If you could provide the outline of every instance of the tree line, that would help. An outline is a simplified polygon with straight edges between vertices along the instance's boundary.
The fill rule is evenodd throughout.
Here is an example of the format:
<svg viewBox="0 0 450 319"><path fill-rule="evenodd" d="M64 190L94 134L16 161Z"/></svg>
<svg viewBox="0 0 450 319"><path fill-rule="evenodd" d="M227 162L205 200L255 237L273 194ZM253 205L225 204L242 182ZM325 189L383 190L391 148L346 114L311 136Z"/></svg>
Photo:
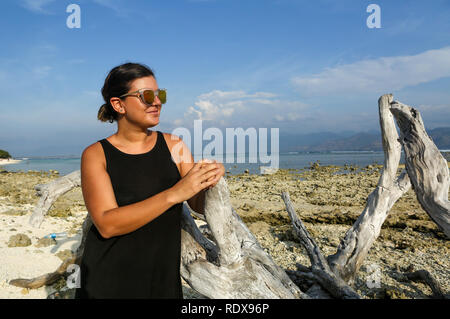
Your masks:
<svg viewBox="0 0 450 319"><path fill-rule="evenodd" d="M7 159L12 157L7 151L3 150L0 149L0 157L1 159L5 159L5 158Z"/></svg>

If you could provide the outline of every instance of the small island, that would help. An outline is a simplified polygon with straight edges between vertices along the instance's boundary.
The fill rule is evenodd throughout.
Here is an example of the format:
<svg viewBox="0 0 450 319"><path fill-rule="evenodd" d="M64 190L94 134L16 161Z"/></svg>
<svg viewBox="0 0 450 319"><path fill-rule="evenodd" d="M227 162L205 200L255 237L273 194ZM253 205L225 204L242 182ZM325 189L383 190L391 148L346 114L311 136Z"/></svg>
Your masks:
<svg viewBox="0 0 450 319"><path fill-rule="evenodd" d="M18 160L13 158L7 151L3 150L0 149L0 166L2 165L13 164L21 162L23 160Z"/></svg>

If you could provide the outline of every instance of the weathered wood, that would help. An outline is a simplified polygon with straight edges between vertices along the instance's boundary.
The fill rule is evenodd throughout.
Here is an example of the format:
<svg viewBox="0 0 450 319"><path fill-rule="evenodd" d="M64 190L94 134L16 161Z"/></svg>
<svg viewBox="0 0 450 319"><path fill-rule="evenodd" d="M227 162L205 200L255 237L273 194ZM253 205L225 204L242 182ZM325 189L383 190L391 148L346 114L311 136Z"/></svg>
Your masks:
<svg viewBox="0 0 450 319"><path fill-rule="evenodd" d="M445 299L447 298L440 285L434 277L426 270L420 270L404 274L409 280L414 281L422 282L427 284L431 289L433 293L433 297L437 299Z"/></svg>
<svg viewBox="0 0 450 319"><path fill-rule="evenodd" d="M397 171L401 154L401 146L398 140L398 136L392 114L390 113L389 108L393 98L391 94L387 94L380 97L378 101L379 109L379 117L381 129L383 146L385 157L384 166L377 187L368 197L366 205L363 211L355 223L348 231L338 247L337 252L327 258L329 264L335 273L339 274L347 282L352 283L356 274L368 253L370 248L379 235L382 225L394 203L411 187L408 176L405 171L397 178Z"/></svg>
<svg viewBox="0 0 450 319"><path fill-rule="evenodd" d="M214 244L203 236L194 223L191 216L186 211L183 215L184 219L182 247L182 261L181 274L184 280L195 290L201 294L210 298L240 299L259 298L281 298L285 299L300 298L309 298L292 281L289 277L272 259L263 249L233 209L229 203L229 193L226 181L222 178L216 186L206 192L205 199L205 217L209 224L214 240Z"/></svg>
<svg viewBox="0 0 450 319"><path fill-rule="evenodd" d="M183 204L182 219L181 223L182 227L181 256L182 269L185 264L190 264L200 258L206 260L215 264L219 264L218 257L219 253L215 244L204 236L199 229L193 219L190 213L190 207L186 202Z"/></svg>
<svg viewBox="0 0 450 319"><path fill-rule="evenodd" d="M62 263L55 272L45 274L32 279L14 279L8 282L10 284L19 287L31 289L36 289L41 287L45 285L52 285L62 277L66 272L69 265L75 263L75 258L69 258Z"/></svg>
<svg viewBox="0 0 450 319"><path fill-rule="evenodd" d="M34 227L40 227L41 224L46 214L52 205L55 200L60 196L64 194L74 188L81 185L81 180L80 169L71 173L60 178L56 179L49 183L36 185L35 188L37 192L37 195L41 197L32 214L30 218L29 223Z"/></svg>
<svg viewBox="0 0 450 319"><path fill-rule="evenodd" d="M359 299L360 297L352 288L348 286L344 280L334 273L330 268L320 249L314 240L309 234L304 225L297 215L290 200L289 194L286 192L282 192L282 197L285 203L287 211L292 221L294 230L301 242L307 251L311 264L311 269L316 278L317 282L335 298L352 299Z"/></svg>
<svg viewBox="0 0 450 319"><path fill-rule="evenodd" d="M447 237L450 237L450 202L448 199L448 194L450 183L448 166L447 162L426 132L420 113L415 109L397 101L391 102L391 111L394 115L401 132L401 140L405 154L405 165L418 200L422 207L428 214L433 221L437 224Z"/></svg>
<svg viewBox="0 0 450 319"><path fill-rule="evenodd" d="M227 186L223 179L221 180L224 181L213 190L211 189L207 191L208 200L205 199L205 219L208 224L219 251L219 263L223 266L228 265L232 265L236 263L242 262L243 252L232 223L233 214L229 199L228 187Z"/></svg>

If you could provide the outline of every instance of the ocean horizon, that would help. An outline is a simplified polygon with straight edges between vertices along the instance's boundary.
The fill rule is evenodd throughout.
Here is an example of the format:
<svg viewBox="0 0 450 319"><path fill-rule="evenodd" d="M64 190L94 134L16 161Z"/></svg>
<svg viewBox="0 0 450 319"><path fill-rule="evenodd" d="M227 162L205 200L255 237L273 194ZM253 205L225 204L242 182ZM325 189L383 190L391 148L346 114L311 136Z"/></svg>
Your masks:
<svg viewBox="0 0 450 319"><path fill-rule="evenodd" d="M323 166L335 165L336 166L342 166L346 165L353 166L357 166L361 168L376 164L382 165L384 162L384 152L380 151L328 151L326 152L284 152L278 153L278 157L279 163L278 168L283 169L308 169L312 163L318 162ZM54 170L58 171L61 175L65 175L80 169L81 156L64 155L60 156L35 156L13 158L22 161L14 164L0 165L1 169L13 172L44 171ZM226 162L227 159L226 154L218 154L217 158L222 159L226 170L232 175L244 173L247 169L250 174L260 174L260 166L271 166L271 162L265 163L261 162L256 156L250 157L248 153L241 153L239 154L234 154L234 160L231 164ZM404 163L404 156L402 151L400 163ZM450 152L450 150L439 150L443 153ZM276 153L267 156L274 157ZM195 160L200 157L194 155ZM230 156L234 153L228 153Z"/></svg>
<svg viewBox="0 0 450 319"><path fill-rule="evenodd" d="M286 152L278 153L278 168L283 169L308 169L312 163L318 162L322 165L326 166L331 165L341 166L348 165L361 167L365 167L369 165L380 164L384 164L384 153L379 151L330 151L326 152ZM29 157L15 158L23 161L15 164L0 165L2 169L13 172L44 171L55 170L64 175L80 169L81 156L62 155L64 156ZM275 166L276 163L266 162L268 163L261 162L257 156L250 157L248 153L235 154L229 153L234 159L232 163L227 163L227 154L217 154L216 157L224 163L225 169L233 175L244 173L247 169L250 174L260 174L260 166ZM276 157L277 153L275 153L267 156L270 158ZM194 155L194 159L200 158Z"/></svg>

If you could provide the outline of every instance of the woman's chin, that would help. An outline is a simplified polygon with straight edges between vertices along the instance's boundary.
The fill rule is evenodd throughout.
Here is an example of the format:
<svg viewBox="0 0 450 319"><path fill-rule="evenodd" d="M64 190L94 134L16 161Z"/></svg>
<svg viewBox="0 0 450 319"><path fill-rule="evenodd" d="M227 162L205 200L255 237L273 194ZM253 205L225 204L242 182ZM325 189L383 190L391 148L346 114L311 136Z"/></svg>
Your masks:
<svg viewBox="0 0 450 319"><path fill-rule="evenodd" d="M149 127L155 126L159 124L159 117L155 117L155 118L146 121L146 125Z"/></svg>

